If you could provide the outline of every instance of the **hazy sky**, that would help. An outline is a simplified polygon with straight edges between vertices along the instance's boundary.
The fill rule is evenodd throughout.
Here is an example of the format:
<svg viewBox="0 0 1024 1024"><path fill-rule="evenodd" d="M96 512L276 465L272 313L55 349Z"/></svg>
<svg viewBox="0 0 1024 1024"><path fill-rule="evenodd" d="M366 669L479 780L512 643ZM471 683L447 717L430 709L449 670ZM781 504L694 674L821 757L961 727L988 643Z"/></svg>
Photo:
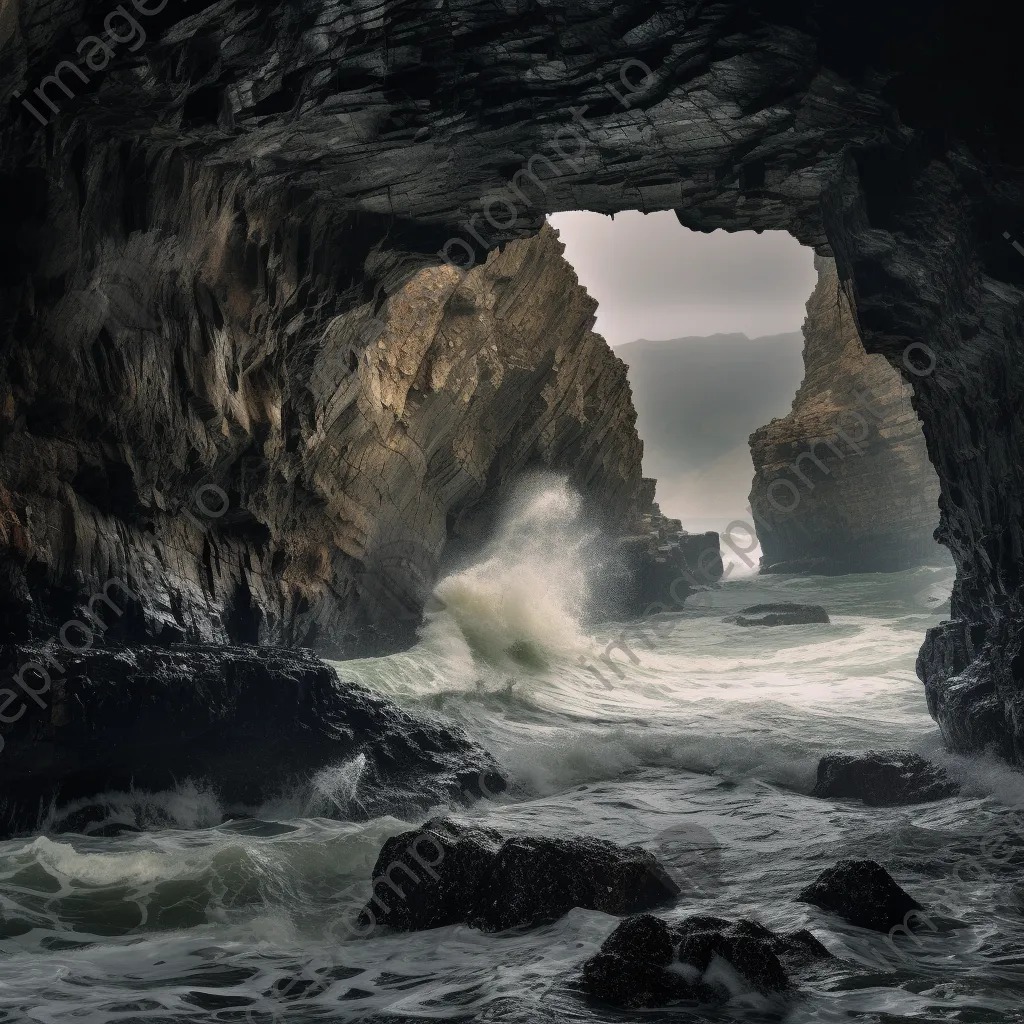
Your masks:
<svg viewBox="0 0 1024 1024"><path fill-rule="evenodd" d="M804 318L804 305L814 287L813 252L784 232L699 233L682 227L670 210L647 215L634 211L608 216L583 211L551 215L550 223L559 230L566 257L573 265L581 282L600 304L595 329L614 346L642 338L656 339L738 332L753 337L799 330Z"/></svg>
<svg viewBox="0 0 1024 1024"><path fill-rule="evenodd" d="M664 513L681 518L689 530L722 529L732 520L744 518L753 472L746 438L754 428L788 412L802 375L802 337L765 338L800 331L808 299L816 282L812 252L784 232L700 233L682 227L671 212L618 214L614 217L577 211L550 217L581 282L599 303L595 330L616 347L638 340L687 339L663 350L656 346L634 346L621 352L630 369L641 437L645 440L644 472L658 478L657 496ZM723 335L705 343L699 338L711 335Z"/></svg>

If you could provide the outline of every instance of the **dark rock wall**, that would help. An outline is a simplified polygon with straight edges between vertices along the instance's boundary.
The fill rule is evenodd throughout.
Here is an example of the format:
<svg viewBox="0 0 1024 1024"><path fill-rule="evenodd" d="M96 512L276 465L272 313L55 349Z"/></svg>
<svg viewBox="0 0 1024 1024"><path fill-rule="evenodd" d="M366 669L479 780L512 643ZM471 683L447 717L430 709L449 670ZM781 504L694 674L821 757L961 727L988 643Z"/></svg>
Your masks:
<svg viewBox="0 0 1024 1024"><path fill-rule="evenodd" d="M255 206L237 189L208 193L210 174L180 165L177 186L161 177L150 194L146 221L126 236L106 242L101 264L88 275L74 260L62 269L62 285L6 350L1 462L6 517L3 559L8 630L16 637L54 630L109 578L125 582L135 595L122 617L106 616L105 628L139 637L332 645L359 626L375 626L374 640L412 626L432 584L449 525L472 503L530 465L563 470L614 527L632 509L639 490L642 452L624 366L591 328L596 304L578 284L552 229L512 244L464 277L452 267L426 268L386 298L374 323L365 305L347 310L339 286L361 286L352 253L374 259L358 223L334 225L308 206L310 221L286 212L288 201ZM83 210L62 210L69 239L83 245ZM98 167L94 200L109 213Z"/></svg>
<svg viewBox="0 0 1024 1024"><path fill-rule="evenodd" d="M761 571L833 574L851 572L891 572L922 564L939 564L945 554L931 536L938 524L939 482L928 456L921 427L911 403L912 389L880 354L865 354L846 295L840 289L834 259L815 257L819 280L809 301L803 329L805 374L789 414L757 429L749 439L755 474L750 499L762 551Z"/></svg>
<svg viewBox="0 0 1024 1024"><path fill-rule="evenodd" d="M0 91L8 104L0 128L0 186L9 240L3 256L0 316L6 352L21 352L10 387L56 394L57 409L30 398L35 423L78 439L101 431L106 421L68 419L56 378L94 394L97 383L68 352L104 353L106 334L134 333L137 344L123 352L125 388L148 374L177 374L165 391L175 416L197 417L195 442L153 458L183 462L198 482L222 449L209 389L220 374L228 390L245 345L216 326L238 303L256 316L250 361L254 407L273 417L275 388L310 374L331 318L354 310L357 322L441 249L462 261L503 239L537 231L543 211L675 208L683 224L702 229L784 228L835 259L867 352L881 353L909 380L942 490L940 532L958 565L953 617L986 628L982 647L966 651L999 711L1001 737L1021 736L1017 705L1024 688L1024 481L1020 464L1024 259L1005 236L1024 238L1024 141L1018 123L1024 84L1016 69L1015 40L994 0L923 5L905 0L848 5L809 1L545 4L421 3L169 5L145 20L146 43L121 47L44 129L12 94L34 88L107 12L99 3L10 1L0 17ZM117 266L131 267L155 324L113 295L103 317L68 323L72 292L112 287ZM314 390L282 412L281 446L298 445L316 429ZM932 373L911 379L901 360L911 342L926 342L938 357ZM928 665L959 665L942 632L926 646Z"/></svg>

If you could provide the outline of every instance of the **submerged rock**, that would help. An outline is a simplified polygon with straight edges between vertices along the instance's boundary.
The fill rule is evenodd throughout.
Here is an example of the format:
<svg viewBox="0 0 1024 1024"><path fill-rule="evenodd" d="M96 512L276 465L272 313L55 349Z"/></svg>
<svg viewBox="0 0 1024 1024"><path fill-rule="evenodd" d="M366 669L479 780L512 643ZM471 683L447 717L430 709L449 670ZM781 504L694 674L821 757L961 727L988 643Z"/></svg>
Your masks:
<svg viewBox="0 0 1024 1024"><path fill-rule="evenodd" d="M675 959L675 946L679 943L664 920L645 913L623 921L604 942L599 952L584 962L582 970L582 987L586 993L613 1005L631 1008L651 1008L677 1001L692 999L708 1003L720 1001L715 990L688 979L683 973L670 969Z"/></svg>
<svg viewBox="0 0 1024 1024"><path fill-rule="evenodd" d="M792 989L789 973L834 957L806 930L787 935L774 932L759 923L747 920L732 921L706 915L691 916L675 927L652 915L641 915L624 920L605 941L599 952L583 964L582 987L587 993L615 1005L632 1008L653 1007L686 1000L707 1004L723 1003L739 991L754 991L767 996Z"/></svg>
<svg viewBox="0 0 1024 1024"><path fill-rule="evenodd" d="M829 624L830 620L826 611L821 606L784 602L754 605L743 609L738 615L724 617L723 621L746 627L753 626L772 626L802 624Z"/></svg>
<svg viewBox="0 0 1024 1024"><path fill-rule="evenodd" d="M495 760L458 728L409 714L387 699L353 683L341 682L332 667L309 654L271 649L191 647L94 650L61 660L61 673L51 666L52 677L21 673L38 692L38 704L25 698L22 714L3 728L2 774L5 800L0 835L41 827L92 832L104 826L105 806L145 802L145 794L174 789L190 780L227 808L254 808L273 797L290 796L305 803L304 812L345 819L392 813L416 813L438 802L463 801L505 789ZM0 649L9 673L29 662L40 664L44 654L28 647Z"/></svg>
<svg viewBox="0 0 1024 1024"><path fill-rule="evenodd" d="M957 793L960 787L942 769L914 753L902 750L868 751L862 754L831 753L822 758L818 766L817 779L812 795L820 797L843 798L858 798L870 806L898 806L944 799Z"/></svg>
<svg viewBox="0 0 1024 1024"><path fill-rule="evenodd" d="M789 987L789 980L783 967L768 941L760 935L746 933L737 926L730 926L722 931L691 929L684 934L680 947L679 961L695 966L703 975L708 971L715 957L720 957L748 981L753 989L763 994L784 991Z"/></svg>
<svg viewBox="0 0 1024 1024"><path fill-rule="evenodd" d="M923 910L922 906L900 887L878 863L868 860L843 860L821 873L816 880L798 895L798 900L835 914L858 926L881 932L888 932L901 926L908 926L916 913Z"/></svg>
<svg viewBox="0 0 1024 1024"><path fill-rule="evenodd" d="M450 819L434 819L419 829L391 838L382 849L373 871L373 897L359 915L358 925L361 932L378 925L400 930L418 930L463 922L487 932L538 925L555 920L577 906L613 914L635 913L673 900L680 892L651 853L638 846L622 847L594 838L504 837L492 830L463 825Z"/></svg>

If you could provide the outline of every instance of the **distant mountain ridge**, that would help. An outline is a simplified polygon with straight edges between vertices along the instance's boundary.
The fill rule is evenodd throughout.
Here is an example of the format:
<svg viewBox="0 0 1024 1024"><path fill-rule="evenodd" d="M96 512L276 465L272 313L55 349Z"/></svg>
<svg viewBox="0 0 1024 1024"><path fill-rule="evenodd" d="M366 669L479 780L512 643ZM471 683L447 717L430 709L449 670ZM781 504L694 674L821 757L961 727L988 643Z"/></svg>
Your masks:
<svg viewBox="0 0 1024 1024"><path fill-rule="evenodd" d="M659 500L666 513L682 517L687 528L698 528L697 519L730 519L744 510L752 469L747 441L751 432L774 418L788 413L803 374L803 337L800 331L751 338L739 333L657 340L642 339L615 347L614 352L626 363L637 416L637 429L644 442L643 473L658 479Z"/></svg>

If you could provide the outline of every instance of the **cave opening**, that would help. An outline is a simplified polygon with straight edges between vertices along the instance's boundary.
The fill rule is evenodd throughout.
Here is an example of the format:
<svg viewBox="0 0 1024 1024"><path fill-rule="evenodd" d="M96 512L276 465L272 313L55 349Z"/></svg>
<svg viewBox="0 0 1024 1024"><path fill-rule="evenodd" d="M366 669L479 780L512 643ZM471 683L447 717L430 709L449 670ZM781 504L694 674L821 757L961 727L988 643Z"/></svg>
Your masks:
<svg viewBox="0 0 1024 1024"><path fill-rule="evenodd" d="M0 780L0 1016L97 1019L141 1011L188 1023L242 1012L256 1020L459 1016L521 1024L567 1019L599 1022L673 1003L725 1020L792 1013L816 1020L1013 1019L1021 987L1008 972L1024 943L1019 885L1024 729L1024 486L1020 398L1024 390L1024 194L1019 123L1021 83L995 3L645 2L306 5L226 0L183 10L162 0L132 0L101 18L99 5L23 0L0 7L0 202L12 243L0 259ZM813 257L808 333L847 344L837 360L806 360L793 412L751 427L750 533L730 530L735 489L707 508L687 507L701 468L676 463L688 422L642 452L629 370L594 328L598 310L546 222L580 211L673 221L715 245L721 232L787 233ZM907 537L926 498L956 567L926 565ZM708 336L709 325L665 332L644 325L620 345ZM799 325L721 324L752 342ZM732 396L698 398L735 431ZM680 391L679 371L653 369L651 383Z"/></svg>
<svg viewBox="0 0 1024 1024"><path fill-rule="evenodd" d="M784 231L699 233L681 226L671 212L647 214L629 211L610 217L580 211L549 217L581 282L599 303L594 328L627 364L646 476L655 479L661 511L681 520L690 532L714 530L723 535L723 555L741 572L833 574L900 571L922 565L949 565L949 555L937 542L939 484L913 404L911 386L881 355L865 353L851 306L838 278L834 259L817 255ZM907 366L917 374L929 359ZM753 550L746 540L757 534Z"/></svg>

